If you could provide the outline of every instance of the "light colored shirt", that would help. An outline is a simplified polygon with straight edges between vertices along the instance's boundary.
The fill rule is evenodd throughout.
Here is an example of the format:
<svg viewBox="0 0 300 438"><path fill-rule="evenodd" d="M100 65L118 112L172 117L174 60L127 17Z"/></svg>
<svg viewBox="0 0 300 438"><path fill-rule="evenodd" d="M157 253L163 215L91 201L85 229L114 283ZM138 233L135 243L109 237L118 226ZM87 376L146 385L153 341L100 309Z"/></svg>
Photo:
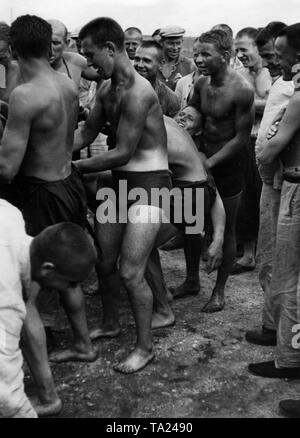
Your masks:
<svg viewBox="0 0 300 438"><path fill-rule="evenodd" d="M25 231L25 224L21 212L16 208L4 200L0 199L0 276L0 324L1 322L1 313L7 309L13 310L18 314L22 321L24 321L26 314L25 304L23 300L22 291L23 287L29 288L31 280L31 272L29 250L33 238L27 235Z"/></svg>
<svg viewBox="0 0 300 438"><path fill-rule="evenodd" d="M178 80L177 85L176 83L175 94L176 94L180 104L180 109L185 108L187 105L187 99L189 96L191 97L193 86L194 84L195 72L193 72L185 76Z"/></svg>
<svg viewBox="0 0 300 438"><path fill-rule="evenodd" d="M275 118L281 110L287 107L290 99L294 92L294 85L292 81L284 81L282 77L279 77L273 84L270 90L258 133L256 145L258 147L264 144L267 140L267 135L270 127ZM270 165L260 165L259 169L262 180L267 184L274 184L274 176L278 168L278 162ZM277 185L273 188L280 188L280 178L277 172Z"/></svg>

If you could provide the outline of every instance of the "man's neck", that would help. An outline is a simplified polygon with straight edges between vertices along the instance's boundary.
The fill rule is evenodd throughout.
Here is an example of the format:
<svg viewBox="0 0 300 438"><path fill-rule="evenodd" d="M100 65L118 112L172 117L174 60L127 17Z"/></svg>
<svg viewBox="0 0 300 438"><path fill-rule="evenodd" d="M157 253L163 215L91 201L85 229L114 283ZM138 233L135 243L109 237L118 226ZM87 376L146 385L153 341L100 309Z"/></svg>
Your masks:
<svg viewBox="0 0 300 438"><path fill-rule="evenodd" d="M121 52L115 59L115 62L112 77L111 75L111 80L112 84L115 88L120 87L124 88L132 79L134 75L135 71L128 57L125 53Z"/></svg>
<svg viewBox="0 0 300 438"><path fill-rule="evenodd" d="M228 68L229 68L227 64L225 64L224 67L219 69L219 71L214 74L210 76L211 80L211 82L210 82L212 86L219 87L223 86L228 73Z"/></svg>
<svg viewBox="0 0 300 438"><path fill-rule="evenodd" d="M38 74L43 71L48 72L52 70L48 60L45 58L33 58L25 59L19 58L19 63L20 73L22 78L24 82L28 82Z"/></svg>
<svg viewBox="0 0 300 438"><path fill-rule="evenodd" d="M169 58L167 54L164 51L163 58L164 56L164 61L167 63L171 64L174 63L174 64L179 60L180 54L179 54L177 58Z"/></svg>
<svg viewBox="0 0 300 438"><path fill-rule="evenodd" d="M259 74L261 71L263 67L262 68L262 64L261 60L257 60L257 61L253 66L249 67L249 71L255 73L255 74Z"/></svg>

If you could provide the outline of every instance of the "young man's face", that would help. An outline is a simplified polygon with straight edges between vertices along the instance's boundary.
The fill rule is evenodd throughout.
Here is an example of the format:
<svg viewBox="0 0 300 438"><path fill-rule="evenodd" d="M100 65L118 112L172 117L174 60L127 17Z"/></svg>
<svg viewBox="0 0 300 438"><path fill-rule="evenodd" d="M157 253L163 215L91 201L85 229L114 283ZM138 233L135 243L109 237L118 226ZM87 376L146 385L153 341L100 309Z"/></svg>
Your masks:
<svg viewBox="0 0 300 438"><path fill-rule="evenodd" d="M282 74L284 81L288 81L292 80L293 76L292 68L294 65L299 63L296 51L288 45L288 42L286 36L281 36L283 37L278 37L275 41L275 51Z"/></svg>
<svg viewBox="0 0 300 438"><path fill-rule="evenodd" d="M214 44L210 43L200 42L198 46L197 56L193 59L199 69L203 75L207 76L212 75L218 72L224 63L224 59L222 55L218 52Z"/></svg>
<svg viewBox="0 0 300 438"><path fill-rule="evenodd" d="M242 36L244 37L238 38L236 39L234 44L237 57L243 64L245 68L249 68L253 67L260 62L260 58L259 54L258 49L253 39L246 35Z"/></svg>
<svg viewBox="0 0 300 438"><path fill-rule="evenodd" d="M274 44L274 40L269 40L265 45L258 48L260 57L262 58L263 66L264 67L268 68L269 71L271 76L274 77L281 75L281 72L280 65L276 56Z"/></svg>
<svg viewBox="0 0 300 438"><path fill-rule="evenodd" d="M108 79L112 76L113 68L113 60L110 49L106 46L100 47L94 44L91 37L89 36L81 40L81 52L86 58L89 66L92 66L99 74L103 79Z"/></svg>
<svg viewBox="0 0 300 438"><path fill-rule="evenodd" d="M196 42L193 46L193 56L194 62L197 68L200 73L202 72L201 67L198 61L197 60L200 53L201 42Z"/></svg>
<svg viewBox="0 0 300 438"><path fill-rule="evenodd" d="M134 66L136 70L140 75L144 77L150 81L154 81L157 75L159 67L159 56L157 52L156 48L152 47L147 48L139 47L136 52L134 60Z"/></svg>
<svg viewBox="0 0 300 438"><path fill-rule="evenodd" d="M142 36L138 33L134 33L132 34L125 32L125 48L127 52L128 56L131 60L133 60L135 56L137 47L139 46L142 41Z"/></svg>
<svg viewBox="0 0 300 438"><path fill-rule="evenodd" d="M199 132L201 130L202 126L202 119L200 113L194 108L190 106L188 106L180 111L175 117L174 119L178 124L180 126L184 129L192 136Z"/></svg>
<svg viewBox="0 0 300 438"><path fill-rule="evenodd" d="M183 37L166 37L168 38L163 38L161 42L163 48L164 54L166 57L172 60L177 60L180 54L182 48L183 42Z"/></svg>

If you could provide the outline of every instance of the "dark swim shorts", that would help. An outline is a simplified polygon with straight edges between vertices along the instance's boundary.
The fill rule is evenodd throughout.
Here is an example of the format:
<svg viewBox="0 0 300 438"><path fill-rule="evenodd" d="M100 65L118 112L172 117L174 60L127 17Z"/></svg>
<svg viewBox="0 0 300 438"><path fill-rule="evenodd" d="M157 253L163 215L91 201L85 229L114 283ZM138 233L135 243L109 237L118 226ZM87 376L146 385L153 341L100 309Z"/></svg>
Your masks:
<svg viewBox="0 0 300 438"><path fill-rule="evenodd" d="M212 177L209 175L207 180L203 181L192 182L188 181L172 179L173 184L173 188L179 188L182 194L182 198L184 201L181 206L182 208L181 212L182 222L176 224L175 217L175 211L174 198L171 198L170 221L177 228L181 231L185 232L187 227L195 227L196 223L196 218L193 222L189 223L185 220L185 214L184 209L188 208L194 217L200 213L196 211L197 203L197 198L199 195L199 188L203 189L204 193L204 229L210 226L210 212L213 205L215 201L216 195L216 186ZM191 189L191 191L186 191L183 189Z"/></svg>
<svg viewBox="0 0 300 438"><path fill-rule="evenodd" d="M84 227L86 221L87 203L85 190L80 172L73 166L71 174L66 179L50 182L34 177L25 177L19 176L10 184L0 184L0 196L7 200L21 210L25 221L27 234L35 236L48 226L63 222L72 222Z"/></svg>

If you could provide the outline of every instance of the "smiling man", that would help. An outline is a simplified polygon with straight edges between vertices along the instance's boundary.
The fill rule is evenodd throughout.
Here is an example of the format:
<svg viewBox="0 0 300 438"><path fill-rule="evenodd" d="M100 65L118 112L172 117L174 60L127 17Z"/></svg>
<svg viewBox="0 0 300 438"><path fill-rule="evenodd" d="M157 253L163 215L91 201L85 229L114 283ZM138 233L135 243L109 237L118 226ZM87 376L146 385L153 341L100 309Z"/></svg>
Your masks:
<svg viewBox="0 0 300 438"><path fill-rule="evenodd" d="M151 291L144 277L146 263L154 244L161 225L163 211L161 207L151 201L151 189L171 189L171 181L168 168L167 139L162 113L157 96L149 81L138 74L132 66L125 50L123 29L111 18L100 17L90 22L81 29L79 37L82 41L82 50L91 65L98 69L104 79L112 79L103 84L98 91L95 104L88 119L81 129L76 132L75 148L80 149L91 143L108 120L111 127L110 149L92 158L75 162L84 173L107 170L112 170L113 189L116 196L112 201L116 217L104 223L100 220L95 223L96 235L103 255L99 262L102 274L103 286L102 300L104 311L104 325L92 333L92 338L111 337L120 335L120 327L118 317L118 298L120 286L117 264L119 258L119 269L121 278L130 298L136 324L137 338L136 346L126 359L117 364L113 369L123 373L133 373L145 367L154 357L151 329L153 299ZM135 188L141 188L146 191L148 200L128 200L128 192ZM128 213L126 224L120 217L118 207L119 201L126 204ZM129 219L137 215L140 219L137 223ZM125 188L125 195L120 189L120 185Z"/></svg>
<svg viewBox="0 0 300 438"><path fill-rule="evenodd" d="M164 115L171 117L174 117L180 109L178 99L175 93L161 81L157 78L160 65L162 58L162 48L156 41L144 41L137 49L134 60L134 66L136 70L140 75L149 80L149 81L156 92Z"/></svg>
<svg viewBox="0 0 300 438"><path fill-rule="evenodd" d="M160 33L161 39L161 43L163 50L163 61L160 69L158 78L174 91L178 80L196 70L196 68L192 60L180 54L181 53L183 42L183 37L185 30L177 26L169 26L161 29Z"/></svg>
<svg viewBox="0 0 300 438"><path fill-rule="evenodd" d="M200 47L197 62L201 68L203 76L195 84L194 94L189 104L199 110L204 120L203 135L203 151L208 158L206 164L213 174L217 187L224 204L226 215L226 224L223 249L224 253L222 264L218 271L217 281L210 300L202 311L208 312L214 312L222 310L225 304L224 295L224 290L234 259L236 248L235 223L243 185L243 163L246 146L248 142L253 120L252 116L253 92L251 85L238 73L232 69L229 65L232 48L232 39L221 29L204 33L199 38Z"/></svg>

